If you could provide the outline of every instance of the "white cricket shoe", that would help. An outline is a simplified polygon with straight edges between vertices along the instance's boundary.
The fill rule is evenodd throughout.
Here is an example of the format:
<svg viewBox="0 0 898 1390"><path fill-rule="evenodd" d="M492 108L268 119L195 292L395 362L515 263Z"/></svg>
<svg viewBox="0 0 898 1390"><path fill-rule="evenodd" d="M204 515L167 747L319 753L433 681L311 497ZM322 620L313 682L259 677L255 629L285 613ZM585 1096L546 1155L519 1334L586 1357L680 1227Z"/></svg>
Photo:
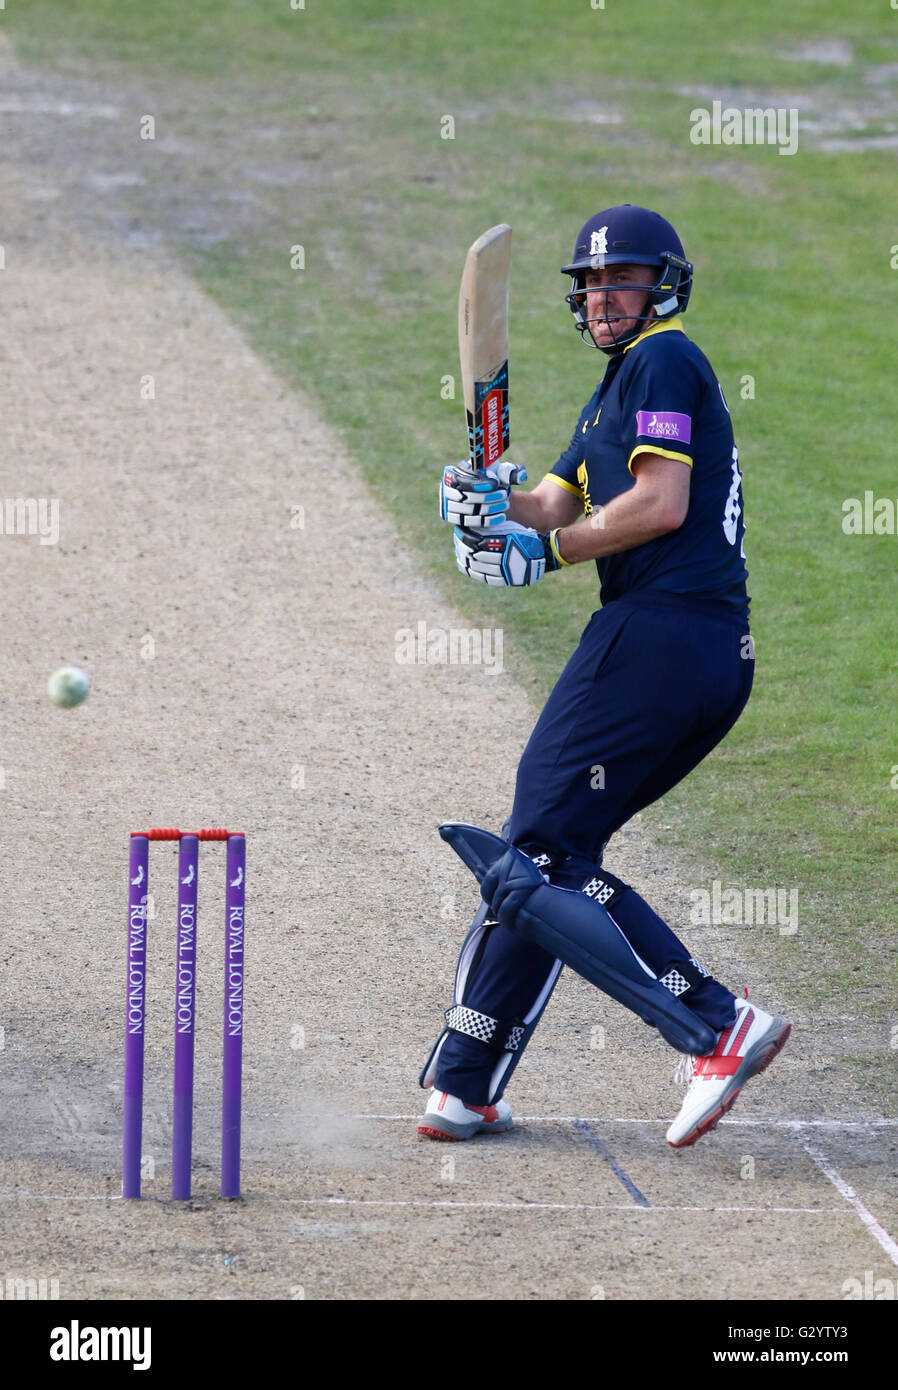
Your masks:
<svg viewBox="0 0 898 1390"><path fill-rule="evenodd" d="M500 1133L513 1128L512 1113L507 1101L501 1100L492 1105L482 1107L470 1105L447 1093L434 1089L431 1093L425 1111L417 1130L419 1136L430 1139L447 1141L468 1139L479 1133Z"/></svg>
<svg viewBox="0 0 898 1390"><path fill-rule="evenodd" d="M667 1132L667 1143L676 1148L690 1146L716 1126L723 1115L731 1108L744 1084L752 1077L766 1068L784 1046L791 1031L791 1023L784 1018L771 1016L746 999L736 1000L737 1014L735 1022L721 1033L715 1051L709 1055L684 1057L677 1071L677 1080L689 1084L679 1113Z"/></svg>

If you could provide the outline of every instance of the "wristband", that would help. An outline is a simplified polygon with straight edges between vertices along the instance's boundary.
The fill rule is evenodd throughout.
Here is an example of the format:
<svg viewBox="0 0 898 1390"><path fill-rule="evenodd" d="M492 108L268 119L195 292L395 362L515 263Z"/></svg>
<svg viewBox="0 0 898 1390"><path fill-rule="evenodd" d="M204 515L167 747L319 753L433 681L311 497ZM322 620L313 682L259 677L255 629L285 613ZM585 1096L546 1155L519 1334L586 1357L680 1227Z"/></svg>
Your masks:
<svg viewBox="0 0 898 1390"><path fill-rule="evenodd" d="M560 551L557 538L560 528L555 528L549 532L549 541L551 552L559 564L564 567L570 567L570 562L565 560Z"/></svg>

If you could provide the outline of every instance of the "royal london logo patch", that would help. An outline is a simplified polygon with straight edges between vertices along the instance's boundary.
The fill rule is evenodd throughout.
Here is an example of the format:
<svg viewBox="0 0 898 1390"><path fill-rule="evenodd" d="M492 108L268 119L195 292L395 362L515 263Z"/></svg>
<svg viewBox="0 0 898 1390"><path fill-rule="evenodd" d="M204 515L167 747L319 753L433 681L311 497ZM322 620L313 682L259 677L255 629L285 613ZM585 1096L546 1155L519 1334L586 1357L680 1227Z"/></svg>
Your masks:
<svg viewBox="0 0 898 1390"><path fill-rule="evenodd" d="M691 443L691 416L674 412L653 412L640 409L637 413L637 436L645 436L687 444Z"/></svg>

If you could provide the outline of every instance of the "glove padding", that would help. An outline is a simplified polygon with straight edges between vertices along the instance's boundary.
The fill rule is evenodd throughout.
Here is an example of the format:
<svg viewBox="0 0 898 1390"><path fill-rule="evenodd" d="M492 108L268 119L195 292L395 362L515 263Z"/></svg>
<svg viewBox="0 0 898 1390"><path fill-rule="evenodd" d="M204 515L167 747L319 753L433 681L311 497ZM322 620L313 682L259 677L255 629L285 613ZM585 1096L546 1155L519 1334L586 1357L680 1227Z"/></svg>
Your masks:
<svg viewBox="0 0 898 1390"><path fill-rule="evenodd" d="M464 575L488 584L517 587L536 584L545 573L561 567L551 544L550 536L510 520L506 520L486 530L477 531L455 527L454 542L457 566Z"/></svg>
<svg viewBox="0 0 898 1390"><path fill-rule="evenodd" d="M505 522L511 486L526 481L526 469L507 462L500 462L482 470L475 470L464 464L445 467L441 477L439 495L440 518L458 527L482 529Z"/></svg>

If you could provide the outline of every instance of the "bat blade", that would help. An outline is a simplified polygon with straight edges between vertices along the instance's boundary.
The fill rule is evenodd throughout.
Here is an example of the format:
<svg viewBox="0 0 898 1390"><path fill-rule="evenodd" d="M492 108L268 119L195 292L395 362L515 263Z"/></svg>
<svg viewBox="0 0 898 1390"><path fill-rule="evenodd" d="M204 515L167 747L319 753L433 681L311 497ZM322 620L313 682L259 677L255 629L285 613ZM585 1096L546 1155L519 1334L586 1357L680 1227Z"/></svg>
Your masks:
<svg viewBox="0 0 898 1390"><path fill-rule="evenodd" d="M512 228L504 222L488 230L471 246L467 254L459 294L458 328L460 362L471 466L479 470L498 461L509 445L508 358L508 309Z"/></svg>

